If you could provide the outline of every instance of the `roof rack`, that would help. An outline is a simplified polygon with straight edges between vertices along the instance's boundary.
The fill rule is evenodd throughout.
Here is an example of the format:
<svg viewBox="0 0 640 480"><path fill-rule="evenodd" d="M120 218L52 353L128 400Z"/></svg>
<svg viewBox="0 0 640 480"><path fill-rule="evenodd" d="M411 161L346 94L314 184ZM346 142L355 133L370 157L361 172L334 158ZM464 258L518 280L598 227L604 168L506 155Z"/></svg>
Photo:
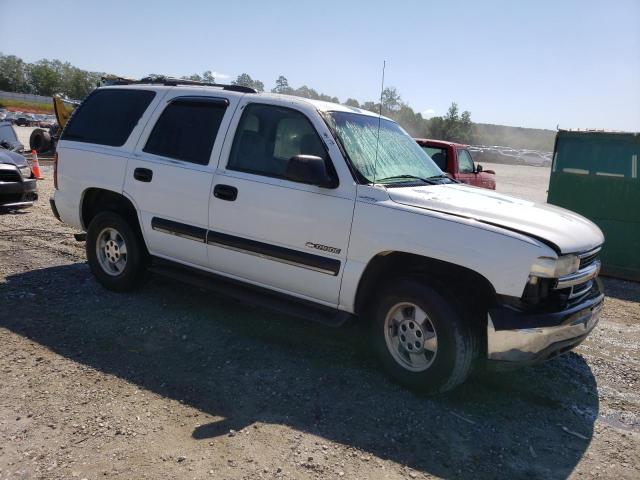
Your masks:
<svg viewBox="0 0 640 480"><path fill-rule="evenodd" d="M234 85L195 81L194 80L182 79L164 76L150 76L138 80L110 75L102 77L101 81L103 85L120 85L143 84L157 84L169 86L186 85L202 86L219 87L225 90L234 91L244 93L258 93L258 91L252 88L241 85Z"/></svg>

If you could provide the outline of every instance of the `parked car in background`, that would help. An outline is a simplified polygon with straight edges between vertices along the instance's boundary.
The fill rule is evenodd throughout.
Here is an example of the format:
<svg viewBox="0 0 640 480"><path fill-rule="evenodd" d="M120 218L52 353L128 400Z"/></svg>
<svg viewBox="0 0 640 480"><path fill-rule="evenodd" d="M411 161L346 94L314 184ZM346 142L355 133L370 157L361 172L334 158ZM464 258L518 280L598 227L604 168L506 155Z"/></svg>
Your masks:
<svg viewBox="0 0 640 480"><path fill-rule="evenodd" d="M6 112L5 117L3 120L12 124L14 123L17 117L18 116L16 112L14 112L8 111L10 112Z"/></svg>
<svg viewBox="0 0 640 480"><path fill-rule="evenodd" d="M13 151L6 149L0 147L0 209L10 209L30 207L38 197L36 184L36 180L26 159L21 155Z"/></svg>
<svg viewBox="0 0 640 480"><path fill-rule="evenodd" d="M482 166L474 164L472 157L466 145L446 141L426 139L416 139L416 141L422 148L440 168L444 172L448 174L454 179L466 184L495 190L496 186L495 179L495 172L491 170L483 170Z"/></svg>
<svg viewBox="0 0 640 480"><path fill-rule="evenodd" d="M34 120L32 117L27 114L22 114L18 116L14 119L14 124L18 126L30 126L33 124Z"/></svg>

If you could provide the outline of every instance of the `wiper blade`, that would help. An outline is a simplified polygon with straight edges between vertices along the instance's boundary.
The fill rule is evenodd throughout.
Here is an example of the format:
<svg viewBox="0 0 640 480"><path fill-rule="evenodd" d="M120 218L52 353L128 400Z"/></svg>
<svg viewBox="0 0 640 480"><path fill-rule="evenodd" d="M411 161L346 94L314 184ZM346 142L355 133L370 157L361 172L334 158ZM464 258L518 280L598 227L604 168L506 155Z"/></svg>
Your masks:
<svg viewBox="0 0 640 480"><path fill-rule="evenodd" d="M418 180L428 184L435 184L437 183L430 179L434 177L426 178L412 175L404 174L405 175L400 175L387 177L377 180L379 182L383 182L387 180L401 179L414 180Z"/></svg>
<svg viewBox="0 0 640 480"><path fill-rule="evenodd" d="M430 179L446 179L452 182L453 183L461 183L445 174L440 174L442 175L431 176L427 178Z"/></svg>
<svg viewBox="0 0 640 480"><path fill-rule="evenodd" d="M439 174L441 175L436 175L428 177L426 178L431 179L448 178L450 178L445 174Z"/></svg>

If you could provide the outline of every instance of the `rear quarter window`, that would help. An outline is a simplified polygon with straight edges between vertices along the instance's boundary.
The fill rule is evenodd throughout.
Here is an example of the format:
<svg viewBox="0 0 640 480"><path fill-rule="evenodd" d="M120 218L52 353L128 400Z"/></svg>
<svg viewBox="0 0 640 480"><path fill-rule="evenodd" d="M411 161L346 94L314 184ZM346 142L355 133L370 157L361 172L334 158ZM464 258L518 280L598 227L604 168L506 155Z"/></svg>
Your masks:
<svg viewBox="0 0 640 480"><path fill-rule="evenodd" d="M208 165L216 137L229 101L222 99L182 99L178 98L166 107L154 127L143 150L148 153L202 165Z"/></svg>
<svg viewBox="0 0 640 480"><path fill-rule="evenodd" d="M143 114L155 96L155 92L146 90L105 89L95 91L87 98L73 115L62 135L60 140L65 140L111 146L120 146L124 145Z"/></svg>

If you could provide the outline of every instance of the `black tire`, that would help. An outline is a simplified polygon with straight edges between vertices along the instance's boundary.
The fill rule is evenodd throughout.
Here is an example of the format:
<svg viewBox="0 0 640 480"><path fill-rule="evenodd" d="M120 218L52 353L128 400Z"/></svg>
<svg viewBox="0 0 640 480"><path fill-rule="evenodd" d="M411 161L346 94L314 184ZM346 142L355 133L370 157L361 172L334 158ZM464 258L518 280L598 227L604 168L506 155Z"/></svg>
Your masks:
<svg viewBox="0 0 640 480"><path fill-rule="evenodd" d="M29 142L31 150L36 150L37 153L41 153L46 152L50 150L52 146L52 142L50 133L43 129L39 128L32 131Z"/></svg>
<svg viewBox="0 0 640 480"><path fill-rule="evenodd" d="M87 232L86 245L86 252L89 265L92 272L100 284L111 291L125 292L134 290L142 285L146 276L146 272L149 262L149 257L142 240L136 229L124 218L114 212L108 211L97 214L91 221ZM109 261L105 258L99 259L98 244L99 239L106 229L115 230L120 236L126 247L126 255L124 266L120 272L113 272L109 273L103 265Z"/></svg>
<svg viewBox="0 0 640 480"><path fill-rule="evenodd" d="M480 349L480 336L477 329L472 328L464 309L424 281L412 278L403 278L386 287L377 296L371 311L372 319L372 343L375 351L388 373L401 384L409 388L431 394L441 393L452 389L464 382L470 374ZM431 325L420 332L421 336L436 333L437 347L432 357L429 351L424 352L429 364L423 371L412 371L395 358L385 334L385 323L388 315L394 308L403 303L415 304L427 314L427 318ZM401 335L400 324L388 330L397 332L398 340ZM400 309L403 318L406 311L410 312L411 306L406 310ZM407 345L401 353L408 354ZM395 350L401 350L402 345ZM390 332L389 337L395 336Z"/></svg>

